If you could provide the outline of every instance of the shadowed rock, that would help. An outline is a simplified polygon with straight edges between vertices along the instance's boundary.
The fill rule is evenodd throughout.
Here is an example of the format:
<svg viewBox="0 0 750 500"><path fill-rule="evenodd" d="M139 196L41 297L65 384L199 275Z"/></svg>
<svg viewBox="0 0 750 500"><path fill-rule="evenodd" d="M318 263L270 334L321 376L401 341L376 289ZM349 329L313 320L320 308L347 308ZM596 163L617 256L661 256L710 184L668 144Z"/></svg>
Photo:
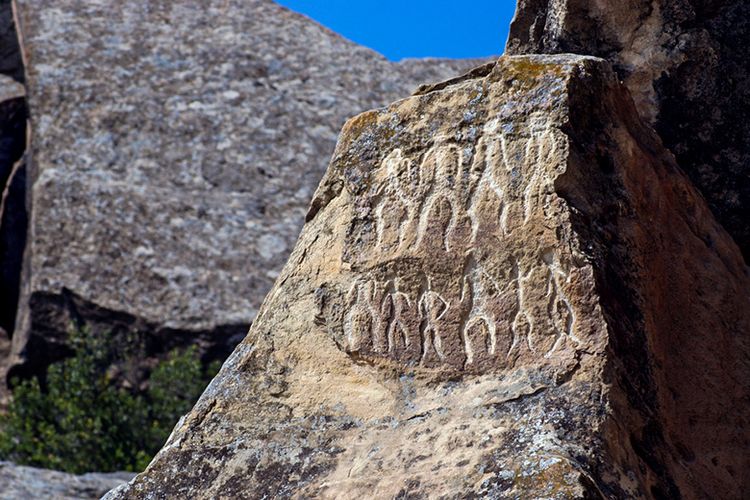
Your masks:
<svg viewBox="0 0 750 500"><path fill-rule="evenodd" d="M0 0L0 74L7 76L19 82L24 82L24 73L23 64L16 31L13 10L13 0Z"/></svg>
<svg viewBox="0 0 750 500"><path fill-rule="evenodd" d="M735 239L744 254L746 261L750 260L750 157L750 123L746 118L750 113L750 60L747 56L747 48L750 44L750 3L746 0L631 0L619 2L599 2L592 0L519 0L516 15L511 27L507 50L511 54L567 52L600 56L610 61L631 92L641 116L655 127L665 144L705 197L717 218Z"/></svg>
<svg viewBox="0 0 750 500"><path fill-rule="evenodd" d="M14 329L20 286L22 261L28 221L25 203L26 193L26 170L22 157L26 143L26 121L27 116L24 89L22 85L6 76L0 74L0 406L4 405L5 393L4 379L10 352L10 333Z"/></svg>
<svg viewBox="0 0 750 500"><path fill-rule="evenodd" d="M330 166L315 195L298 243L246 337L149 467L130 484L110 493L108 499L172 497L209 498L418 498L438 496L449 498L739 498L747 491L750 363L748 340L737 333L750 329L749 277L740 252L652 130L641 121L629 95L605 61L583 56L507 57L445 84L424 87L414 96L352 119L344 127Z"/></svg>

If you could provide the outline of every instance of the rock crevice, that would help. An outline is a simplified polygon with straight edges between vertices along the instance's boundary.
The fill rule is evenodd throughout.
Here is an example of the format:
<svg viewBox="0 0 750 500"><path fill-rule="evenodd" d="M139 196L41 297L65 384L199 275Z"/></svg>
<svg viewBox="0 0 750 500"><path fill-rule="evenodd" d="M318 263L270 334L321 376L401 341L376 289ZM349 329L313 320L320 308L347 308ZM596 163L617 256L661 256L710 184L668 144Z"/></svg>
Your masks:
<svg viewBox="0 0 750 500"><path fill-rule="evenodd" d="M14 17L13 2L9 0L1 0L0 5L0 408L4 405L7 396L4 382L11 350L11 338L14 331L20 295L24 254L27 235L28 213L26 201L27 185L27 163L24 155L27 145L27 114L26 94L23 84L25 76L22 56Z"/></svg>

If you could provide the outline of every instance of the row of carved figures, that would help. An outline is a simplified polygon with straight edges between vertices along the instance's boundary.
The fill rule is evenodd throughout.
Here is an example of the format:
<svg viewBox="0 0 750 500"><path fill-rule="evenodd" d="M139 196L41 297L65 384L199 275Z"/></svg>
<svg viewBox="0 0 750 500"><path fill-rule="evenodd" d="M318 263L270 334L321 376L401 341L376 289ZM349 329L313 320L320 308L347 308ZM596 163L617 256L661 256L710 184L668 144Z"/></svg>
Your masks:
<svg viewBox="0 0 750 500"><path fill-rule="evenodd" d="M456 369L506 368L524 351L536 357L549 357L566 340L576 342L574 308L564 291L567 275L556 262L551 260L523 272L515 263L502 283L478 266L468 271L455 286L445 286L439 291L430 277L423 277L417 293L409 294L402 279L396 278L384 282L368 276L355 282L347 294L344 327L348 351L391 358L409 365L434 366L446 365Z"/></svg>
<svg viewBox="0 0 750 500"><path fill-rule="evenodd" d="M417 162L405 155L401 149L396 149L385 158L380 169L384 178L375 197L374 214L377 252L396 252L422 246L442 249L446 251L461 251L477 241L477 235L490 233L507 236L515 229L529 222L536 210L543 205L544 197L550 190L538 165L550 165L560 142L559 132L541 124L530 128L530 137L522 139L512 135L500 124L495 123L492 131L485 133L472 148L465 148L438 140Z"/></svg>

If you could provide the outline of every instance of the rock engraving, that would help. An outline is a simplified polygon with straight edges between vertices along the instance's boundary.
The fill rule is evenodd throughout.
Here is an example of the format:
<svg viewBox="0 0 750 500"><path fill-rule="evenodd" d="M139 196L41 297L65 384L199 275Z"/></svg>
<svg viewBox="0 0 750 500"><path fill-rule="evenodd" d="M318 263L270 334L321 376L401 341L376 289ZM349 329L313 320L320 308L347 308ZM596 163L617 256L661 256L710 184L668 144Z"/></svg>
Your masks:
<svg viewBox="0 0 750 500"><path fill-rule="evenodd" d="M352 259L371 270L358 275L347 294L343 329L347 352L384 357L412 366L437 367L474 371L503 370L522 362L551 358L559 349L580 343L575 333L575 305L569 297L570 267L554 251L540 247L519 248L513 243L515 231L554 231L538 222L546 216L553 190L535 165L553 163L560 141L559 132L532 115L527 130L521 135L509 124L491 120L471 147L462 147L449 137L438 138L421 156L407 155L401 148L389 152L373 174L378 186L370 198L372 243ZM404 273L393 267L400 263L416 272Z"/></svg>

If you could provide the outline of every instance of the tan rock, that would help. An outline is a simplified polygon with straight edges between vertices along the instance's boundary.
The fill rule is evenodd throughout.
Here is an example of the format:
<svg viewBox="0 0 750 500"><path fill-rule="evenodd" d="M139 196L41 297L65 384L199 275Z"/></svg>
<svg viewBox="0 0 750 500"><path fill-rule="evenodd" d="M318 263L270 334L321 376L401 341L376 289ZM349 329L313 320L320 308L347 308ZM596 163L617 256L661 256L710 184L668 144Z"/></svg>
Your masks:
<svg viewBox="0 0 750 500"><path fill-rule="evenodd" d="M750 363L745 333L750 326L749 279L740 252L656 137L640 120L631 99L605 61L581 56L505 57L460 79L422 88L417 95L350 120L344 128L330 166L315 196L297 245L249 333L146 471L106 498L678 498L738 498L747 490Z"/></svg>

